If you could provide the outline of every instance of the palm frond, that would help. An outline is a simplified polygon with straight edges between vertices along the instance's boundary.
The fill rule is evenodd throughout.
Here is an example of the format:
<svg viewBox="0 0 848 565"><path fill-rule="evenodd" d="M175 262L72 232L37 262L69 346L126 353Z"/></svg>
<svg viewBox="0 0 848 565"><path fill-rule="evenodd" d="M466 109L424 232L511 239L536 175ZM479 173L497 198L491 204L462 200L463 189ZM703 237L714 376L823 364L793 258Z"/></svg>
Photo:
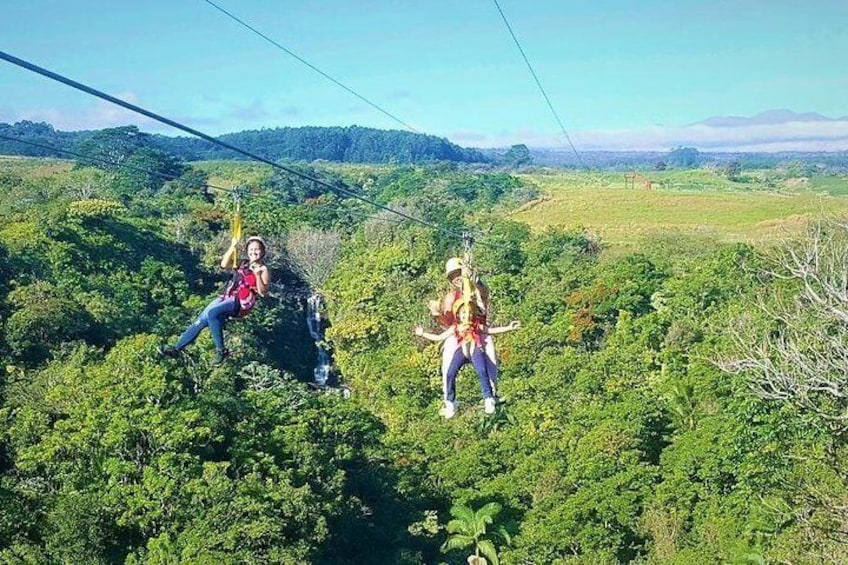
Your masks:
<svg viewBox="0 0 848 565"><path fill-rule="evenodd" d="M465 521L470 524L474 522L474 511L467 506L463 505L454 505L450 510L450 514L456 518Z"/></svg>
<svg viewBox="0 0 848 565"><path fill-rule="evenodd" d="M489 517L491 519L498 515L502 509L502 505L496 502L490 502L481 507L477 512L477 514Z"/></svg>
<svg viewBox="0 0 848 565"><path fill-rule="evenodd" d="M489 540L481 540L476 544L481 554L484 555L491 564L492 565L499 565L499 559L498 561L497 551L493 543Z"/></svg>
<svg viewBox="0 0 848 565"><path fill-rule="evenodd" d="M474 538L470 536L458 535L454 535L449 537L441 547L441 552L447 553L456 549L460 549L474 545Z"/></svg>
<svg viewBox="0 0 848 565"><path fill-rule="evenodd" d="M472 525L463 520L457 519L449 521L446 527L447 531L452 534L456 534L473 535Z"/></svg>
<svg viewBox="0 0 848 565"><path fill-rule="evenodd" d="M501 524L494 532L504 541L507 546L511 546L512 544L511 537L509 533L506 528Z"/></svg>

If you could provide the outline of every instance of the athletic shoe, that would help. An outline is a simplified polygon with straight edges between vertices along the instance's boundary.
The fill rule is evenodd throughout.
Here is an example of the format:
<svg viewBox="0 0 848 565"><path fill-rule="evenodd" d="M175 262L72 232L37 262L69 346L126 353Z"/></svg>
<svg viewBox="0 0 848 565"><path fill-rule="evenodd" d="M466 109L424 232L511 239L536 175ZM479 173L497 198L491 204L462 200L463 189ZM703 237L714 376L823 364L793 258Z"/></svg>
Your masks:
<svg viewBox="0 0 848 565"><path fill-rule="evenodd" d="M213 362L213 365L217 366L221 365L230 354L229 350L225 350L217 351L216 356Z"/></svg>
<svg viewBox="0 0 848 565"><path fill-rule="evenodd" d="M494 397L484 398L484 410L486 414L494 414L496 407L496 402Z"/></svg>
<svg viewBox="0 0 848 565"><path fill-rule="evenodd" d="M158 353L163 356L174 358L178 358L181 352L173 347L169 346L160 346L158 349Z"/></svg>
<svg viewBox="0 0 848 565"><path fill-rule="evenodd" d="M446 400L443 407L440 411L440 415L447 419L450 419L454 417L456 412L456 403L451 401Z"/></svg>

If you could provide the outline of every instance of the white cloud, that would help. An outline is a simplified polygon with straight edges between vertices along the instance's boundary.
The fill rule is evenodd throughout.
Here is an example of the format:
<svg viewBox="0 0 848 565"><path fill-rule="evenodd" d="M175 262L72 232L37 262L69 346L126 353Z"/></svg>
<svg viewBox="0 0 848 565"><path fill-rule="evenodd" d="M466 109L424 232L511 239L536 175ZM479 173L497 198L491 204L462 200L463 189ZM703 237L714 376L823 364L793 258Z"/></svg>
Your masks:
<svg viewBox="0 0 848 565"><path fill-rule="evenodd" d="M848 121L838 121L818 122L791 122L780 124L751 125L731 128L696 125L685 127L653 127L640 130L579 131L574 137L575 144L587 150L597 149L646 150L665 150L678 146L691 146L710 151L838 151L848 149Z"/></svg>
<svg viewBox="0 0 848 565"><path fill-rule="evenodd" d="M170 135L186 135L177 129L127 109L103 100L95 99L81 110L67 111L54 108L41 108L18 111L0 111L0 121L12 123L23 120L50 123L56 130L67 131L87 130L130 125L137 125L142 131ZM215 118L189 115L175 115L160 114L165 117L194 128L209 128L208 134L216 135L263 125L276 120L287 119L298 116L301 112L299 108L292 106L286 106L269 112L266 102L258 99L246 104L236 104L219 101L211 102L209 98L204 98L205 107L213 107L214 115L223 116ZM143 107L138 101L138 96L131 92L124 92L114 96L130 103Z"/></svg>
<svg viewBox="0 0 848 565"><path fill-rule="evenodd" d="M7 120L11 122L23 120L28 120L38 122L43 121L51 124L58 130L69 131L106 128L133 124L146 131L155 131L166 132L174 129L151 119L103 100L94 100L90 105L80 111L64 111L53 108L45 109L29 109L10 114ZM131 92L116 94L116 97L133 104L138 104L138 97Z"/></svg>
<svg viewBox="0 0 848 565"><path fill-rule="evenodd" d="M578 151L603 150L624 150L665 151L678 146L692 146L705 151L839 151L848 150L848 120L802 121L777 124L751 125L731 128L697 125L673 127L653 126L640 129L622 130L584 130L568 132ZM520 143L539 148L568 148L568 143L562 134L541 133L527 130L490 135L466 131L458 131L448 137L454 142L464 146L485 147L504 147Z"/></svg>

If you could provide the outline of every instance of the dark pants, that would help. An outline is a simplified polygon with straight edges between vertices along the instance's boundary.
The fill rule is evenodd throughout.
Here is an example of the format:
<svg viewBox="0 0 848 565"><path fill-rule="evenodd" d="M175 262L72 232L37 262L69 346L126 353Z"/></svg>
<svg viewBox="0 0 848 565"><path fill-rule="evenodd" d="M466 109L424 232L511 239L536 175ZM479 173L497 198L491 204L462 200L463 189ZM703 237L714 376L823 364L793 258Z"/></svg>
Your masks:
<svg viewBox="0 0 848 565"><path fill-rule="evenodd" d="M204 328L208 326L217 350L220 352L224 351L223 328L227 318L237 313L237 304L235 298L226 298L218 297L207 306L201 313L192 325L187 328L178 341L175 347L176 350L181 350L194 341L202 330Z"/></svg>
<svg viewBox="0 0 848 565"><path fill-rule="evenodd" d="M455 390L456 378L459 371L464 365L470 362L476 370L484 398L492 398L493 394L489 370L489 364L484 350L478 347L474 348L470 359L464 355L461 347L455 351L452 359L445 376L446 381L444 389L445 395L445 400L452 402L455 400Z"/></svg>

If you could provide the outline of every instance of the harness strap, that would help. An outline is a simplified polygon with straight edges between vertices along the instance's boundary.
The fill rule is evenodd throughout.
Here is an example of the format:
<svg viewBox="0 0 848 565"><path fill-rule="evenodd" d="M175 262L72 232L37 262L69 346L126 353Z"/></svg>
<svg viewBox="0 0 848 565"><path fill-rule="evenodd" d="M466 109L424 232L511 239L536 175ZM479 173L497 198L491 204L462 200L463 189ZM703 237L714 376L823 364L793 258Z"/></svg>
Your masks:
<svg viewBox="0 0 848 565"><path fill-rule="evenodd" d="M241 317L246 316L254 306L257 300L256 279L256 275L249 269L249 265L245 260L238 268L234 269L232 277L223 295L228 298L236 298L237 310L236 316Z"/></svg>

